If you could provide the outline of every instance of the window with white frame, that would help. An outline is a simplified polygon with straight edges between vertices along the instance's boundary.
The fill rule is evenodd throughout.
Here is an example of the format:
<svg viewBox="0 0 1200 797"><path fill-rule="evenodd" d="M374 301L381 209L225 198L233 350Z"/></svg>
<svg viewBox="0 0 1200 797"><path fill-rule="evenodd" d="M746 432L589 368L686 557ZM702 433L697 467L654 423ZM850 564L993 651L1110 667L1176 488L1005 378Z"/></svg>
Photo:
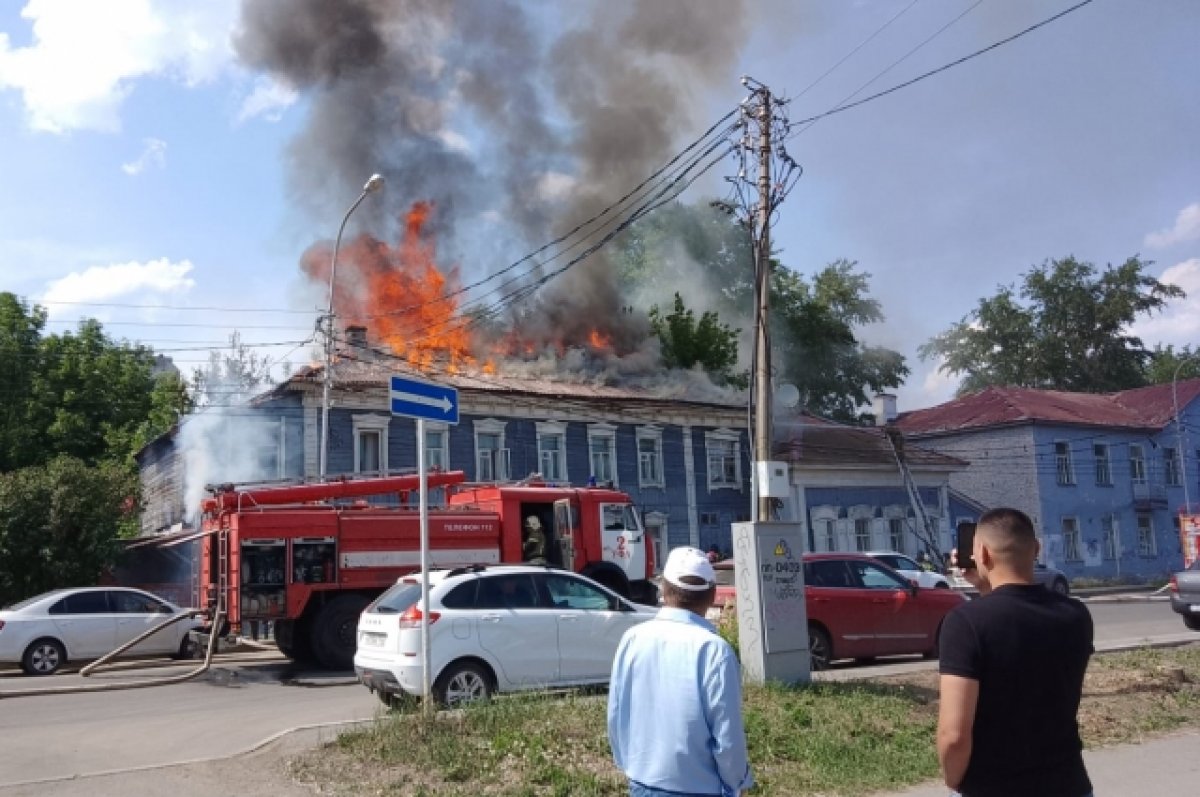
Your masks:
<svg viewBox="0 0 1200 797"><path fill-rule="evenodd" d="M1131 443L1129 446L1130 468L1131 480L1134 484L1146 484L1146 467L1144 449L1142 445Z"/></svg>
<svg viewBox="0 0 1200 797"><path fill-rule="evenodd" d="M1095 468L1095 483L1099 486L1111 486L1113 483L1112 479L1108 445L1103 443L1095 443L1093 446L1093 453Z"/></svg>
<svg viewBox="0 0 1200 797"><path fill-rule="evenodd" d="M1075 481L1069 441L1057 441L1055 445L1056 475L1058 485L1073 485Z"/></svg>
<svg viewBox="0 0 1200 797"><path fill-rule="evenodd" d="M448 470L448 430L445 425L427 421L425 425L425 457L426 467L430 469Z"/></svg>
<svg viewBox="0 0 1200 797"><path fill-rule="evenodd" d="M650 426L637 428L636 433L638 456L639 487L665 487L662 450L662 431L658 427Z"/></svg>
<svg viewBox="0 0 1200 797"><path fill-rule="evenodd" d="M1182 483L1180 476L1179 450L1174 447L1165 447L1163 450L1165 483L1169 486L1180 486Z"/></svg>
<svg viewBox="0 0 1200 797"><path fill-rule="evenodd" d="M495 419L481 419L473 422L476 459L476 480L482 482L505 481L511 478L509 449L505 447L505 435L506 423Z"/></svg>
<svg viewBox="0 0 1200 797"><path fill-rule="evenodd" d="M1147 513L1138 513L1137 518L1137 534L1138 556L1151 558L1157 555L1156 543L1152 516Z"/></svg>
<svg viewBox="0 0 1200 797"><path fill-rule="evenodd" d="M737 432L722 429L705 433L705 444L707 456L709 490L726 488L741 489L740 454L740 437Z"/></svg>
<svg viewBox="0 0 1200 797"><path fill-rule="evenodd" d="M543 478L549 481L563 482L568 481L566 462L566 449L565 440L566 424L558 422L549 421L536 423L539 468Z"/></svg>
<svg viewBox="0 0 1200 797"><path fill-rule="evenodd" d="M1078 522L1077 518L1071 517L1064 517L1061 521L1064 551L1064 558L1068 561L1082 561L1083 557Z"/></svg>
<svg viewBox="0 0 1200 797"><path fill-rule="evenodd" d="M864 552L871 549L871 518L858 517L854 519L854 534L856 550L860 552Z"/></svg>
<svg viewBox="0 0 1200 797"><path fill-rule="evenodd" d="M901 517L890 517L888 520L888 526L889 542L891 550L903 553L906 549L905 544L905 518Z"/></svg>
<svg viewBox="0 0 1200 797"><path fill-rule="evenodd" d="M1101 523L1103 543L1104 558L1107 560L1116 560L1119 556L1120 546L1118 534L1118 521L1116 515L1111 513L1101 517Z"/></svg>
<svg viewBox="0 0 1200 797"><path fill-rule="evenodd" d="M388 456L387 444L390 416L365 414L352 416L352 423L354 446L354 472L362 474L386 474L388 470Z"/></svg>
<svg viewBox="0 0 1200 797"><path fill-rule="evenodd" d="M610 483L617 485L616 444L616 426L609 424L590 424L588 428L589 454L591 469L591 475L598 484Z"/></svg>
<svg viewBox="0 0 1200 797"><path fill-rule="evenodd" d="M838 508L827 505L812 507L811 514L814 532L813 539L814 548L818 551L832 552L838 550L837 529Z"/></svg>

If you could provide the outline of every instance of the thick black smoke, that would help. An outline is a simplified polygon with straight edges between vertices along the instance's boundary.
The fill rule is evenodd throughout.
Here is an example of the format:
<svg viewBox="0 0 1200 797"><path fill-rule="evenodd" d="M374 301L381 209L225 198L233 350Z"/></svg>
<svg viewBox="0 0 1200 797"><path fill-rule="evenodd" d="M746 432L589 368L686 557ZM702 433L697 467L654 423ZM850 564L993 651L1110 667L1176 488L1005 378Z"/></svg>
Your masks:
<svg viewBox="0 0 1200 797"><path fill-rule="evenodd" d="M736 96L735 61L748 34L746 0L699 4L688 0L597 0L592 4L521 3L510 0L245 0L236 48L243 62L302 92L310 104L308 125L291 146L291 183L298 201L325 225L343 209L370 173L382 172L389 183L383 199L361 209L354 220L379 234L416 199L433 200L440 250L462 259L465 273L482 276L508 262L501 240L515 253L536 247L622 196L707 125L707 95ZM609 265L601 254L548 285L534 302L538 311L520 313L523 339L580 340L597 327L630 352L647 332L626 314ZM486 252L497 262L471 263Z"/></svg>

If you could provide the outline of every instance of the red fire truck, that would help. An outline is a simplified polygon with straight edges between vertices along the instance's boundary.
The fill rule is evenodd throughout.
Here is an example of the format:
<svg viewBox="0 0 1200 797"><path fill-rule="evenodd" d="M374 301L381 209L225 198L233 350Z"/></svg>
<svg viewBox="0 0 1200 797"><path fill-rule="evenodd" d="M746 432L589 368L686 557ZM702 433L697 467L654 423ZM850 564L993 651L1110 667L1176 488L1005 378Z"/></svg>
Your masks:
<svg viewBox="0 0 1200 797"><path fill-rule="evenodd" d="M198 573L200 598L212 607L223 597L231 630L238 633L247 622L272 622L278 648L290 657L338 669L351 667L358 616L371 600L401 576L419 569L419 513L414 501L419 479L413 475L290 486L241 489L223 485L204 501ZM646 544L643 528L629 496L614 489L553 486L540 482L505 485L466 485L462 471L429 473L429 488L446 490L446 505L429 509L430 564L440 567L522 561L523 525L534 516L546 531L546 564L582 572L633 600L655 601L653 547Z"/></svg>

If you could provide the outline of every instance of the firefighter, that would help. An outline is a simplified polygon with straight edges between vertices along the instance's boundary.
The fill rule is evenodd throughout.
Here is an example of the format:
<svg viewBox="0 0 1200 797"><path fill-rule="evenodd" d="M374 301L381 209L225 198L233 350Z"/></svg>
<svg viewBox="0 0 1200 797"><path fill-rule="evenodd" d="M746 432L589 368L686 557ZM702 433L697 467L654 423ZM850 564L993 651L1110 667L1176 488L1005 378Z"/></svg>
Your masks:
<svg viewBox="0 0 1200 797"><path fill-rule="evenodd" d="M545 556L546 542L545 534L540 519L532 515L526 518L524 526L523 551L523 559L532 564L547 564Z"/></svg>

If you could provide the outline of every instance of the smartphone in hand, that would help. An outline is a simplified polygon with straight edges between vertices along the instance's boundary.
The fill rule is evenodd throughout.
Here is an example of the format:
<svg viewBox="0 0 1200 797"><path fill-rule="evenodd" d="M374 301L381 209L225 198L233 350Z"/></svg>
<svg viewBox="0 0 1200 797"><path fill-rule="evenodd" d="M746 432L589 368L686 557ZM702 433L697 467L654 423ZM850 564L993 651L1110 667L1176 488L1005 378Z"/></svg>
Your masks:
<svg viewBox="0 0 1200 797"><path fill-rule="evenodd" d="M957 566L962 569L972 569L977 566L973 558L973 545L976 528L976 522L961 522L957 525L956 532Z"/></svg>

